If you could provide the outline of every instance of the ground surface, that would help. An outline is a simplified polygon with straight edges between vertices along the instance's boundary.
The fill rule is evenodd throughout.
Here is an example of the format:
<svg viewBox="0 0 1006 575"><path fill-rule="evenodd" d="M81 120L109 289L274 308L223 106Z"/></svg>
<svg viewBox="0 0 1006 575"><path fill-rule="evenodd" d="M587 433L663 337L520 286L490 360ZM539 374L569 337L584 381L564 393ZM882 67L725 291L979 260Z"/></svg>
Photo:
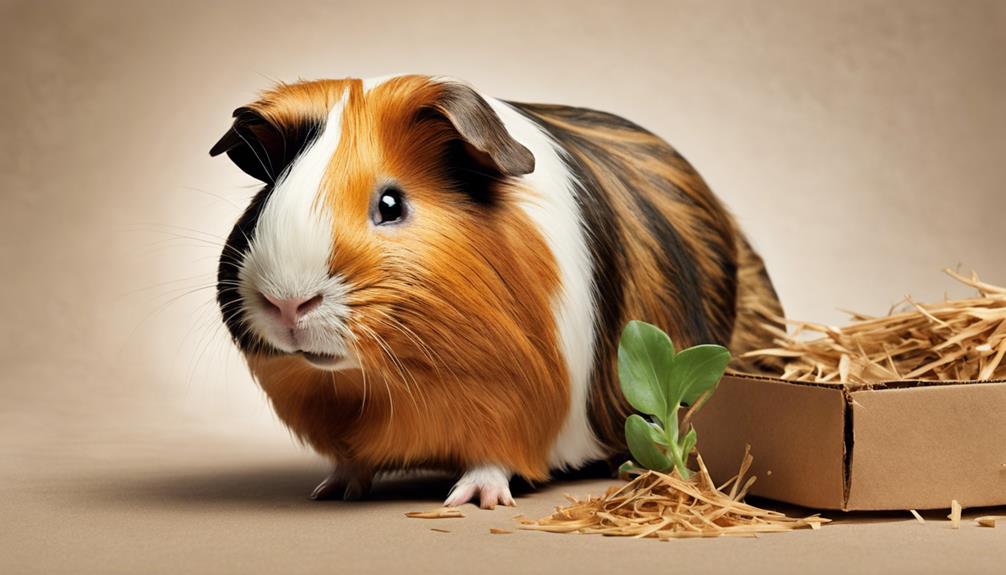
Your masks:
<svg viewBox="0 0 1006 575"><path fill-rule="evenodd" d="M1006 558L1006 524L996 529L979 528L967 520L958 532L950 529L943 513L927 513L928 523L919 524L906 513L875 515L829 515L838 520L821 530L763 536L758 539L726 539L661 542L517 531L508 535L489 534L490 527L513 529L515 513L543 516L568 493L601 493L612 479L567 480L518 497L518 509L479 510L468 504L464 519L424 520L405 518L404 512L435 508L450 484L432 477L406 484L396 482L380 486L376 499L353 503L309 501L305 496L326 471L312 456L279 443L256 447L234 439L201 440L197 437L95 443L93 436L68 437L63 445L12 450L12 436L6 433L0 467L0 573L306 573L310 572L519 573L641 573L646 572L743 573L830 572L841 573L1000 572Z"/></svg>

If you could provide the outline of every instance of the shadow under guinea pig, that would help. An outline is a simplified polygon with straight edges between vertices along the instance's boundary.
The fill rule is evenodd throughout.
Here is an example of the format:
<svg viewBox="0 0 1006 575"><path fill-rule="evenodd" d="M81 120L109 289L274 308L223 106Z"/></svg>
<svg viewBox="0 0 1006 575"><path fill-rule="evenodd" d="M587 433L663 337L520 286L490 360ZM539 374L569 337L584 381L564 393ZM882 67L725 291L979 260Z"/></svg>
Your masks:
<svg viewBox="0 0 1006 575"><path fill-rule="evenodd" d="M400 472L379 475L375 480L371 492L361 501L344 503L340 500L314 501L308 498L314 486L324 478L328 470L324 464L287 462L282 464L228 466L218 469L202 467L198 469L118 471L105 477L92 477L90 481L81 482L81 486L104 504L118 502L129 505L140 504L153 507L224 506L267 508L323 508L331 504L364 505L370 502L394 501L398 500L442 502L457 479L456 475L444 472L424 471ZM516 498L535 492L537 488L580 480L614 477L607 463L600 462L575 471L554 473L554 479L545 484L533 485L519 478L512 479L511 490Z"/></svg>

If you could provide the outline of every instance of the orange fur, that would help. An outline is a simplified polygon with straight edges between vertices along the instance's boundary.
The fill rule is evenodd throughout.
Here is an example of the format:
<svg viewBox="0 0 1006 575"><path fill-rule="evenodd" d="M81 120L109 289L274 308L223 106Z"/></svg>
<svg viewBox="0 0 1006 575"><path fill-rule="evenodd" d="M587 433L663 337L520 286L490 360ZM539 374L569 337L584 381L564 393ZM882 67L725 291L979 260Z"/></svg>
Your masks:
<svg viewBox="0 0 1006 575"><path fill-rule="evenodd" d="M559 287L558 267L543 237L518 204L538 193L497 175L529 174L536 159L518 143L511 146L467 95L426 77L401 75L366 91L361 80L329 80L278 86L249 107L290 141L304 142L315 126L324 124L336 102L342 109L340 136L315 199L333 214L331 271L350 287L344 303L351 309L347 322L361 370L333 373L311 368L300 357L260 354L255 344L244 345L252 370L285 424L320 453L363 469L439 466L460 469L494 463L532 480L547 478L549 454L569 410L570 385L551 305ZM661 138L622 118L588 109L510 102L511 108L533 121L561 146L576 186L581 217L588 230L596 291L595 345L588 406L591 427L609 457L625 453L623 422L632 410L617 387L617 336L628 319L643 319L665 328L679 348L701 343L729 344L736 355L771 340L765 320L783 313L762 261L695 169ZM412 211L401 225L374 227L369 216L379 189L389 183L403 189ZM278 176L238 145L245 134L231 130L210 153L226 152L245 170L270 185ZM488 198L479 199L458 184L458 166L446 158L462 153L461 169L482 176L493 169ZM243 129L262 130L257 118L237 115ZM284 163L291 159L273 137L269 151ZM222 260L222 270L234 275L235 263ZM241 325L231 319L232 334L239 340ZM231 238L247 239L239 224Z"/></svg>
<svg viewBox="0 0 1006 575"><path fill-rule="evenodd" d="M253 107L276 124L326 116L330 104L345 97L341 140L328 168L318 200L329 205L334 216L332 273L341 275L352 288L346 303L351 309L349 325L363 370L336 374L309 369L298 357L249 356L249 364L283 421L316 450L335 459L348 459L375 468L426 465L462 468L487 463L503 465L531 480L548 476L547 458L568 409L567 376L549 303L558 288L558 271L546 243L516 202L532 191L498 184L491 216L474 217L479 209L450 185L441 160L446 145L457 136L448 121L416 115L437 98L439 86L422 77L399 77L365 92L359 80L316 82L278 87ZM414 212L406 224L385 229L371 226L369 213L376 188L389 180L404 189Z"/></svg>

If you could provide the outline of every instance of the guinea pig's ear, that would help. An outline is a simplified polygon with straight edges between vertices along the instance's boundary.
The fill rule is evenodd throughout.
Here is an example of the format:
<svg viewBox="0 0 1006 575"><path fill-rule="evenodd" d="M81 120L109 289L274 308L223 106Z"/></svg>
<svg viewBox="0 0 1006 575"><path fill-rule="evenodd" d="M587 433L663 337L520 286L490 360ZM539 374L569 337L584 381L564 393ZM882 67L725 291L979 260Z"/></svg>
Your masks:
<svg viewBox="0 0 1006 575"><path fill-rule="evenodd" d="M276 178L292 158L286 158L288 147L284 133L252 108L242 107L233 112L234 121L232 126L210 150L210 156L216 156L225 152L238 167L251 176L266 183L274 183Z"/></svg>
<svg viewBox="0 0 1006 575"><path fill-rule="evenodd" d="M535 167L535 157L530 151L511 136L494 110L475 90L461 83L448 81L442 84L437 99L428 107L447 119L458 133L468 153L479 164L506 176L520 176L533 172Z"/></svg>

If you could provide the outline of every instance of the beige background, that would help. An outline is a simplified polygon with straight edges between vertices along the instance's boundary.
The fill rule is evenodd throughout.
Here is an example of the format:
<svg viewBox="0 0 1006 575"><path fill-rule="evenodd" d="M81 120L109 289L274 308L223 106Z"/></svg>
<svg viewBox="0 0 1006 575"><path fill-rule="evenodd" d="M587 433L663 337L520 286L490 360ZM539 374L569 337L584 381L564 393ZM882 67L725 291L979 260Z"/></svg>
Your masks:
<svg viewBox="0 0 1006 575"><path fill-rule="evenodd" d="M879 313L908 292L923 300L959 292L938 270L957 265L1006 284L1006 193L1006 2L584 2L107 2L0 2L0 391L0 571L60 570L78 566L154 571L201 565L207 570L382 566L410 557L423 566L519 565L544 571L548 558L597 566L597 553L625 565L663 562L660 552L713 572L733 561L760 568L839 566L833 554L855 550L850 560L869 560L895 545L907 553L903 567L952 567L969 546L999 553L971 554L990 568L1003 558L1003 530L944 532L941 527L885 522L748 542L697 542L622 553L633 543L519 534L503 541L485 534L485 524L507 524L507 511L456 524L456 539L401 519L400 510L417 508L408 500L355 506L311 506L301 499L322 468L279 427L220 328L210 289L219 245L254 188L251 181L223 159L210 160L206 151L228 126L230 112L274 80L377 75L401 71L451 74L504 98L583 105L620 113L664 136L692 161L736 214L765 257L788 311L794 317L839 323L838 306ZM584 492L593 485L566 484L524 500L531 512L544 512L564 490Z"/></svg>

